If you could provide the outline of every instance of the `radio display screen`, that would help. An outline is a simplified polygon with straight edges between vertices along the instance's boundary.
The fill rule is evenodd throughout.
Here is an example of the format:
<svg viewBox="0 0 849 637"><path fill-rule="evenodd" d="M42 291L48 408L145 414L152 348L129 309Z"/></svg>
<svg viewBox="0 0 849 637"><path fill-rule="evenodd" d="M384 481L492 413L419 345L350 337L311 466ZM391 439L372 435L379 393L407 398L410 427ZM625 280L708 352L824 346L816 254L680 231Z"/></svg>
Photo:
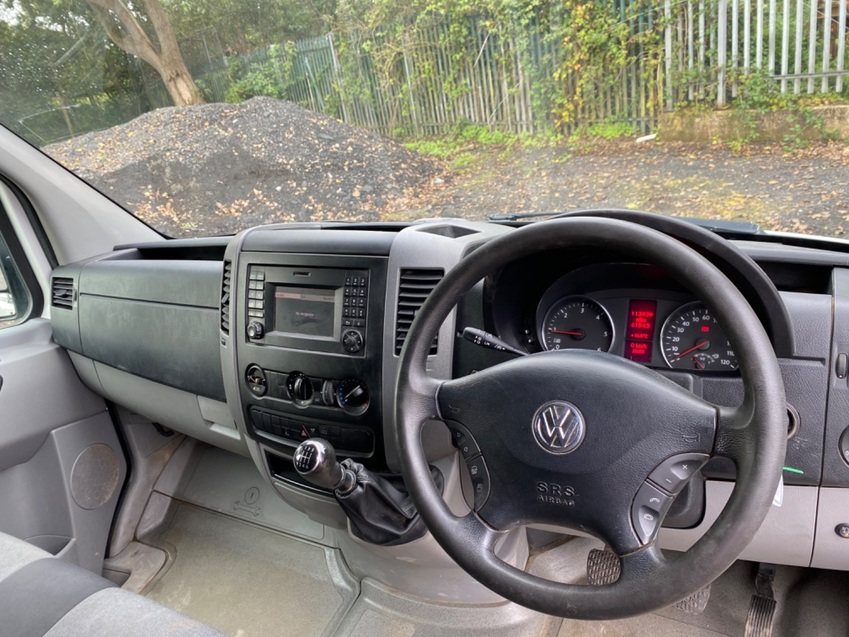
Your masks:
<svg viewBox="0 0 849 637"><path fill-rule="evenodd" d="M322 337L334 337L336 296L334 289L328 289L282 286L274 286L274 331L305 336Z"/></svg>

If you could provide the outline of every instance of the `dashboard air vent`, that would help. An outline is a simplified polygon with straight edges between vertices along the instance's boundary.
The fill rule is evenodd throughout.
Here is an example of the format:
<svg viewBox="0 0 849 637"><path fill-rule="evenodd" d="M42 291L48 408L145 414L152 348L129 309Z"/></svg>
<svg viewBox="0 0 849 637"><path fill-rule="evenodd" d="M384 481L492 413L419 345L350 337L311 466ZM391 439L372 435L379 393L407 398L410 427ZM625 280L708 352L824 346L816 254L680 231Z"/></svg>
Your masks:
<svg viewBox="0 0 849 637"><path fill-rule="evenodd" d="M222 332L230 334L230 307L231 293L232 265L232 261L224 261L220 307L220 323Z"/></svg>
<svg viewBox="0 0 849 637"><path fill-rule="evenodd" d="M400 273L395 338L395 354L399 355L416 314L428 296L444 276L444 269L402 269ZM428 355L437 354L437 339L435 338Z"/></svg>
<svg viewBox="0 0 849 637"><path fill-rule="evenodd" d="M52 281L52 306L69 309L73 307L75 297L74 282L74 278L62 277L54 277Z"/></svg>

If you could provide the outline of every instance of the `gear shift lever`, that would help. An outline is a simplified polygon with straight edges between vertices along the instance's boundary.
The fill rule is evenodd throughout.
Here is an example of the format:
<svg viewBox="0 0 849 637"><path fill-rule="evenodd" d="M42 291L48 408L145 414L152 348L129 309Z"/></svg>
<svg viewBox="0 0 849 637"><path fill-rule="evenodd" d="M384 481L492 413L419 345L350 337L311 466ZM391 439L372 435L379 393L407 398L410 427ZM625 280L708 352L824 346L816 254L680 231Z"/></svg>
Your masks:
<svg viewBox="0 0 849 637"><path fill-rule="evenodd" d="M349 493L356 487L357 481L355 473L337 461L335 450L330 443L320 438L311 438L301 443L297 448L293 456L293 461L296 471L305 479L319 487L337 492L341 496Z"/></svg>
<svg viewBox="0 0 849 637"><path fill-rule="evenodd" d="M410 542L425 535L426 528L414 506L400 476L374 473L348 457L340 464L336 458L336 452L330 443L320 438L311 438L301 443L295 451L293 458L294 468L304 479L321 488L333 491L333 495L348 517L353 535L371 544L393 546ZM432 477L440 492L444 484L443 476L437 468L432 468Z"/></svg>

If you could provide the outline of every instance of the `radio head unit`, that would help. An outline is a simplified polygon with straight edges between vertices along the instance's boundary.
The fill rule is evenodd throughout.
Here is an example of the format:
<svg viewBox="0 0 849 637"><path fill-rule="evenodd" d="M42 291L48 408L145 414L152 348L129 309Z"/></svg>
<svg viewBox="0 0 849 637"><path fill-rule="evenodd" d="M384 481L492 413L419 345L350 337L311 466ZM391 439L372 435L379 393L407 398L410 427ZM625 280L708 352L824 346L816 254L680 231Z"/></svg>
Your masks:
<svg viewBox="0 0 849 637"><path fill-rule="evenodd" d="M248 269L247 336L251 342L289 348L355 356L362 355L365 345L366 324L368 319L370 272L363 269L341 269L295 266L250 265Z"/></svg>

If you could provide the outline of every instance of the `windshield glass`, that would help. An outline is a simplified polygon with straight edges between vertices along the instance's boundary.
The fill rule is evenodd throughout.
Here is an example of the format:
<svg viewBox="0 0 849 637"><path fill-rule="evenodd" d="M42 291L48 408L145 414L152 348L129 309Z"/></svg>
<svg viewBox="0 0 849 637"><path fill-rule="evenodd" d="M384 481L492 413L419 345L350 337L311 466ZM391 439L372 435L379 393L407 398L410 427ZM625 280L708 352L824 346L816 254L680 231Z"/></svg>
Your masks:
<svg viewBox="0 0 849 637"><path fill-rule="evenodd" d="M0 0L0 122L167 236L182 237L228 234L262 223L335 220L390 221L442 216L482 219L494 214L565 211L601 207L634 208L681 216L748 221L766 229L845 237L849 231L849 68L846 49L849 0L705 0L700 2L660 0L479 0L420 2L337 0L243 2L239 0Z"/></svg>

